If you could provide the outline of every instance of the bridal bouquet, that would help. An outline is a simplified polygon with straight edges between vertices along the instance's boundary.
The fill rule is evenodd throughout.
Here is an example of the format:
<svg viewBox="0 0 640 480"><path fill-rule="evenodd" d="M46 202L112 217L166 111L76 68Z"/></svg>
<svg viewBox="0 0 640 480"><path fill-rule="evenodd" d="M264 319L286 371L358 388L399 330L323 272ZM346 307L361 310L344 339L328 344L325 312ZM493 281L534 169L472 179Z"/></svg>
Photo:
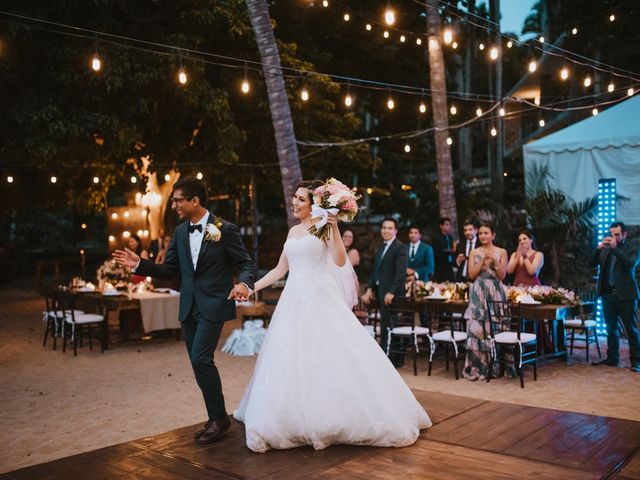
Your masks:
<svg viewBox="0 0 640 480"><path fill-rule="evenodd" d="M350 189L335 178L331 178L326 181L324 185L316 188L313 193L312 217L318 220L309 228L309 232L321 239L328 240L330 235L330 227L327 222L329 214L336 215L339 220L349 222L353 220L358 211L358 206L357 201L359 198L354 189Z"/></svg>

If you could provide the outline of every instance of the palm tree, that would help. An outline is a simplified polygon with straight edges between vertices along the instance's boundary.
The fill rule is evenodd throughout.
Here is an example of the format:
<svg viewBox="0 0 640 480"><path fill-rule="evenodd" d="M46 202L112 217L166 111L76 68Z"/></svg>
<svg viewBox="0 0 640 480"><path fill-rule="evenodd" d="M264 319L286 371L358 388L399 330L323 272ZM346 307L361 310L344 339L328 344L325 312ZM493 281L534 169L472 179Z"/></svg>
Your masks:
<svg viewBox="0 0 640 480"><path fill-rule="evenodd" d="M458 230L455 195L451 154L447 139L449 135L446 88L445 69L442 47L440 40L440 27L439 0L427 0L427 24L428 46L432 108L435 131L434 135L435 139L440 214L451 219L454 234L457 238Z"/></svg>
<svg viewBox="0 0 640 480"><path fill-rule="evenodd" d="M250 20L255 36L263 68L273 126L280 169L283 191L285 199L292 198L295 192L296 185L302 180L302 176L292 117L281 66L278 46L275 38L266 0L246 0ZM289 227L297 223L294 217L291 202L285 202Z"/></svg>

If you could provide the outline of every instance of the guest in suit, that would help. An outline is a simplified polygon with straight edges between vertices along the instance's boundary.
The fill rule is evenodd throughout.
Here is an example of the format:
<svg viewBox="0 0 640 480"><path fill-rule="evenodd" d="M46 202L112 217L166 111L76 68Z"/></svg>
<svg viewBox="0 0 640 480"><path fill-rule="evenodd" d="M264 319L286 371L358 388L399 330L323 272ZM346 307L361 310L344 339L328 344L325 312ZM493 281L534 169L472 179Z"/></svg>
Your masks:
<svg viewBox="0 0 640 480"><path fill-rule="evenodd" d="M625 224L621 222L614 222L610 227L610 236L604 238L593 254L590 265L599 267L599 273L597 283L597 294L602 297L602 303L607 332L608 349L606 358L592 363L592 365L600 365L617 366L619 361L619 319L622 320L628 338L632 371L640 373L640 340L637 321L637 313L639 293L635 272L640 260L638 249L628 243Z"/></svg>
<svg viewBox="0 0 640 480"><path fill-rule="evenodd" d="M544 257L543 253L535 249L535 239L532 233L527 230L521 230L518 236L518 248L511 256L508 266L508 273L514 275L513 285L520 286L532 286L541 285L538 275L544 263Z"/></svg>
<svg viewBox="0 0 640 480"><path fill-rule="evenodd" d="M407 265L407 251L405 246L396 238L398 230L396 220L392 218L385 218L381 225L381 234L383 243L378 250L375 259L374 268L368 282L368 287L361 299L367 304L371 302L375 296L378 302L381 320L381 346L386 350L387 342L387 330L389 326L389 313L387 308L392 302L395 296L404 296L404 289Z"/></svg>
<svg viewBox="0 0 640 480"><path fill-rule="evenodd" d="M454 244L454 240L451 234L452 225L450 219L446 217L441 217L439 221L439 233L433 237L432 245L435 259L435 268L433 276L433 280L437 282L454 281L453 262Z"/></svg>
<svg viewBox="0 0 640 480"><path fill-rule="evenodd" d="M463 225L463 230L464 240L459 243L456 249L456 251L457 281L464 282L470 282L468 267L468 260L470 252L479 246L477 238L477 227L474 221L467 219Z"/></svg>
<svg viewBox="0 0 640 480"><path fill-rule="evenodd" d="M420 280L427 281L432 277L434 270L434 255L432 247L422 241L422 231L419 226L412 225L409 229L409 237L410 243L407 247L408 258L407 277Z"/></svg>

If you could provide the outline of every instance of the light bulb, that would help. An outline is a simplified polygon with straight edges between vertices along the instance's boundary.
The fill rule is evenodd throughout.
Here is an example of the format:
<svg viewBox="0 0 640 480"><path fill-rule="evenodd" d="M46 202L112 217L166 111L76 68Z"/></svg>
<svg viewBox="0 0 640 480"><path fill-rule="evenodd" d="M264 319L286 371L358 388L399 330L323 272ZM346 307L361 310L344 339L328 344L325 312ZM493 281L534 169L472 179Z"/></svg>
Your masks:
<svg viewBox="0 0 640 480"><path fill-rule="evenodd" d="M395 13L391 8L390 6L387 6L384 16L386 25L393 25L395 22Z"/></svg>
<svg viewBox="0 0 640 480"><path fill-rule="evenodd" d="M115 213L112 213L111 217L114 221L115 220L118 218L118 214L114 212Z"/></svg>
<svg viewBox="0 0 640 480"><path fill-rule="evenodd" d="M300 96L302 100L303 101L305 102L309 100L309 93L307 89L305 88L304 87L301 91Z"/></svg>
<svg viewBox="0 0 640 480"><path fill-rule="evenodd" d="M448 137L446 140L447 145L452 145L453 143L453 141L451 137Z"/></svg>
<svg viewBox="0 0 640 480"><path fill-rule="evenodd" d="M109 242L115 242L115 237L113 235L109 235L108 240L109 238Z"/></svg>
<svg viewBox="0 0 640 480"><path fill-rule="evenodd" d="M609 21L612 22L614 22L616 19L615 15L613 14L612 13L609 17Z"/></svg>
<svg viewBox="0 0 640 480"><path fill-rule="evenodd" d="M134 176L133 175L130 179L131 183L133 184L137 183L137 178Z"/></svg>
<svg viewBox="0 0 640 480"><path fill-rule="evenodd" d="M538 40L539 40L540 43L544 43L545 39L545 37L544 36L540 36Z"/></svg>
<svg viewBox="0 0 640 480"><path fill-rule="evenodd" d="M322 3L323 7L327 8L329 5L329 4L328 0L323 0Z"/></svg>
<svg viewBox="0 0 640 480"><path fill-rule="evenodd" d="M372 29L372 28L371 24L366 24L365 28L367 31L371 31Z"/></svg>
<svg viewBox="0 0 640 480"><path fill-rule="evenodd" d="M497 47L492 47L490 50L490 57L492 60L496 60L498 57L498 51Z"/></svg>
<svg viewBox="0 0 640 480"><path fill-rule="evenodd" d="M508 172L506 171L504 171L503 174L504 177L508 177Z"/></svg>
<svg viewBox="0 0 640 480"><path fill-rule="evenodd" d="M574 27L571 32L573 35L577 35L578 31L579 30L575 27Z"/></svg>
<svg viewBox="0 0 640 480"><path fill-rule="evenodd" d="M534 104L539 106L541 102L541 100L540 96L536 96L534 99Z"/></svg>
<svg viewBox="0 0 640 480"><path fill-rule="evenodd" d="M537 69L537 62L532 60L533 61L530 61L528 68L531 73L535 72Z"/></svg>
<svg viewBox="0 0 640 480"><path fill-rule="evenodd" d="M395 107L395 103L393 99L393 98L389 97L387 101L387 107L389 110L393 110Z"/></svg>
<svg viewBox="0 0 640 480"><path fill-rule="evenodd" d="M54 184L57 182L57 177L55 176L51 176L50 178L50 182Z"/></svg>
<svg viewBox="0 0 640 480"><path fill-rule="evenodd" d="M421 113L425 113L427 109L427 108L424 102L421 102L419 105L419 112Z"/></svg>
<svg viewBox="0 0 640 480"><path fill-rule="evenodd" d="M631 86L627 91L627 95L630 96L634 95L634 90Z"/></svg>
<svg viewBox="0 0 640 480"><path fill-rule="evenodd" d="M343 17L344 21L346 22L350 21L350 15L349 13L345 13Z"/></svg>
<svg viewBox="0 0 640 480"><path fill-rule="evenodd" d="M196 177L198 180L202 180L203 178L203 174L202 172L198 172L196 175Z"/></svg>
<svg viewBox="0 0 640 480"><path fill-rule="evenodd" d="M542 119L539 120L539 125L540 127L544 127L545 125L545 121Z"/></svg>
<svg viewBox="0 0 640 480"><path fill-rule="evenodd" d="M594 107L592 110L592 115L594 116L598 115L599 111L597 110L599 109Z"/></svg>
<svg viewBox="0 0 640 480"><path fill-rule="evenodd" d="M166 174L164 175L164 179L166 182L170 181L171 177L170 174Z"/></svg>
<svg viewBox="0 0 640 480"><path fill-rule="evenodd" d="M486 48L485 47L484 43L480 43L478 48L480 48L478 49L482 51Z"/></svg>
<svg viewBox="0 0 640 480"><path fill-rule="evenodd" d="M475 112L477 116L478 117L482 116L483 112L481 108L479 107L478 107Z"/></svg>
<svg viewBox="0 0 640 480"><path fill-rule="evenodd" d="M14 182L14 178L11 176L7 176L7 183L12 183Z"/></svg>
<svg viewBox="0 0 640 480"><path fill-rule="evenodd" d="M613 92L615 88L615 86L613 82L611 82L609 83L607 88L608 92Z"/></svg>
<svg viewBox="0 0 640 480"><path fill-rule="evenodd" d="M454 41L452 44L452 48L455 49L457 49L458 45L458 43Z"/></svg>
<svg viewBox="0 0 640 480"><path fill-rule="evenodd" d="M242 93L247 94L250 92L250 85L247 79L244 79L241 84L241 89Z"/></svg>
<svg viewBox="0 0 640 480"><path fill-rule="evenodd" d="M514 47L513 46L513 41L509 40L507 43L507 47L510 48Z"/></svg>
<svg viewBox="0 0 640 480"><path fill-rule="evenodd" d="M409 144L405 144L404 149L404 150L406 153L410 153L411 149L411 146Z"/></svg>
<svg viewBox="0 0 640 480"><path fill-rule="evenodd" d="M130 217L130 213L129 211L125 211L123 215L125 217L123 218L128 218Z"/></svg>
<svg viewBox="0 0 640 480"><path fill-rule="evenodd" d="M587 87L591 86L592 82L591 77L589 76L585 77L585 78L583 83L585 87Z"/></svg>
<svg viewBox="0 0 640 480"><path fill-rule="evenodd" d="M94 184L98 184L99 182L99 177L95 176L93 178L93 182Z"/></svg>
<svg viewBox="0 0 640 480"><path fill-rule="evenodd" d="M131 234L129 231L125 230L126 231L123 231L122 235L124 238L128 238L132 235Z"/></svg>
<svg viewBox="0 0 640 480"><path fill-rule="evenodd" d="M417 38L416 40L416 44L419 45L423 44L422 43L422 42L421 38Z"/></svg>
<svg viewBox="0 0 640 480"><path fill-rule="evenodd" d="M562 80L567 80L569 76L569 72L567 68L565 67L563 68L562 68L560 72L560 76Z"/></svg>
<svg viewBox="0 0 640 480"><path fill-rule="evenodd" d="M137 230L136 234L140 237L142 237L144 233L142 229L138 229L140 230Z"/></svg>
<svg viewBox="0 0 640 480"><path fill-rule="evenodd" d="M383 37L385 38L389 38L389 32L385 30L383 33Z"/></svg>
<svg viewBox="0 0 640 480"><path fill-rule="evenodd" d="M504 108L500 108L499 111L499 115L501 116L505 116L506 112Z"/></svg>
<svg viewBox="0 0 640 480"><path fill-rule="evenodd" d="M450 107L450 111L451 115L456 115L457 111L457 109L455 105L453 105Z"/></svg>
<svg viewBox="0 0 640 480"><path fill-rule="evenodd" d="M405 35L401 35L400 37L400 41L401 43L405 43L406 39Z"/></svg>
<svg viewBox="0 0 640 480"><path fill-rule="evenodd" d="M491 132L490 130L491 135L495 137L497 134L497 129L494 127L492 127Z"/></svg>
<svg viewBox="0 0 640 480"><path fill-rule="evenodd" d="M348 93L347 93L346 97L345 95L344 102L345 106L350 107L352 106L353 100L352 96Z"/></svg>
<svg viewBox="0 0 640 480"><path fill-rule="evenodd" d="M443 35L443 39L446 44L450 44L453 40L453 34L450 28L446 28L448 29L445 29Z"/></svg>
<svg viewBox="0 0 640 480"><path fill-rule="evenodd" d="M92 58L91 64L91 68L95 71L97 72L101 70L101 61L97 53L95 53Z"/></svg>
<svg viewBox="0 0 640 480"><path fill-rule="evenodd" d="M186 84L188 80L186 72L181 66L178 73L178 79L180 84L184 85Z"/></svg>

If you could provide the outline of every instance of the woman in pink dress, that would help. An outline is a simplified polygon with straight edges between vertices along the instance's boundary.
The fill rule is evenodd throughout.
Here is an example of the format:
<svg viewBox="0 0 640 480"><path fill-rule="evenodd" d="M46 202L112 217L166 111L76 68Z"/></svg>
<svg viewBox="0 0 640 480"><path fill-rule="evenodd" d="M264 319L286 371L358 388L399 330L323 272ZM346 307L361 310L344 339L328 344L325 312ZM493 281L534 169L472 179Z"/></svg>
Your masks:
<svg viewBox="0 0 640 480"><path fill-rule="evenodd" d="M511 255L508 266L508 274L514 274L513 286L532 286L541 285L538 275L544 263L544 256L542 252L535 250L535 239L532 233L527 230L522 230L518 236L518 249Z"/></svg>

